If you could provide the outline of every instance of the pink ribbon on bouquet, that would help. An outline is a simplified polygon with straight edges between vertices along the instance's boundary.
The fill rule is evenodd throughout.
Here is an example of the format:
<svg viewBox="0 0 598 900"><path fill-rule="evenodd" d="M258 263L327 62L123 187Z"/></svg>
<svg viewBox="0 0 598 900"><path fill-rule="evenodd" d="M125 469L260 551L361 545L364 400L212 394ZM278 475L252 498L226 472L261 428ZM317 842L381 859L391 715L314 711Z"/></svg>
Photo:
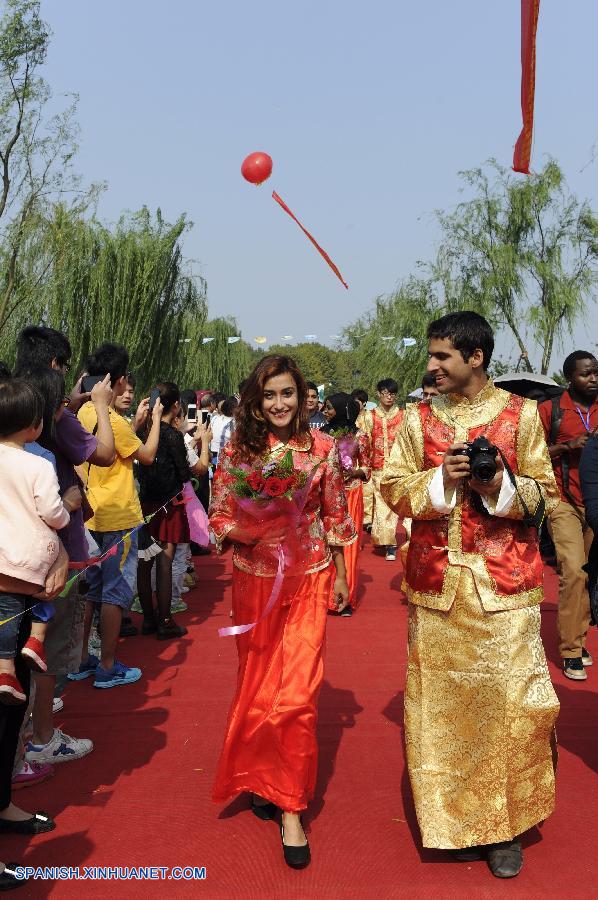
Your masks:
<svg viewBox="0 0 598 900"><path fill-rule="evenodd" d="M284 564L285 560L284 553L282 546L278 544L278 567L271 593L267 603L261 615L255 622L241 625L218 628L219 637L239 635L250 631L270 614L279 597L282 588L284 577Z"/></svg>

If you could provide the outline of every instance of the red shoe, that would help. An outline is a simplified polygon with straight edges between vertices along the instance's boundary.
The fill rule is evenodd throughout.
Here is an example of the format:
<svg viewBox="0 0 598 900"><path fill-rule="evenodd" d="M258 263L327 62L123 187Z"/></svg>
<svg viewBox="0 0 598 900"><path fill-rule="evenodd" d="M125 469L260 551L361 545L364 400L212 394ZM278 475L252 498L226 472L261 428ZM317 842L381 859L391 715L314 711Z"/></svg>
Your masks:
<svg viewBox="0 0 598 900"><path fill-rule="evenodd" d="M19 681L14 675L6 673L0 673L0 702L6 705L16 705L25 702L27 698Z"/></svg>
<svg viewBox="0 0 598 900"><path fill-rule="evenodd" d="M25 644L21 653L30 669L39 672L46 672L47 668L44 644L34 637L30 637Z"/></svg>
<svg viewBox="0 0 598 900"><path fill-rule="evenodd" d="M20 771L12 780L12 789L15 790L46 781L55 773L52 765L45 763L28 762L24 760Z"/></svg>

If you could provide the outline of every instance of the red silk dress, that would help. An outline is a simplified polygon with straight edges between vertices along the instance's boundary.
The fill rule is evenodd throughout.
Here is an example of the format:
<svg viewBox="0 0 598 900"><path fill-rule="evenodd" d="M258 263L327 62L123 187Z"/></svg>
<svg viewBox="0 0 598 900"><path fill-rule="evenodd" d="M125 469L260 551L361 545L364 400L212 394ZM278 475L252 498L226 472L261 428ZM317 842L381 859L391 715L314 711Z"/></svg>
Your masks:
<svg viewBox="0 0 598 900"><path fill-rule="evenodd" d="M317 771L317 745L316 740L317 700L323 676L323 652L327 607L333 576L330 545L349 545L357 539L348 509L338 451L332 438L313 430L307 438L293 439L284 446L270 434L268 456L275 459L292 450L294 467L310 473L317 464L300 522L298 539L302 550L301 571L285 576L280 597L270 614L250 631L236 637L239 660L237 687L230 711L213 791L214 801L225 801L244 791L255 792L290 813L304 810L314 791ZM277 564L270 548L262 544L248 545L238 543L234 546L232 603L235 624L257 622L270 597ZM210 523L219 546L241 517L231 490L231 450L228 444L221 453L212 488Z"/></svg>
<svg viewBox="0 0 598 900"><path fill-rule="evenodd" d="M356 444L356 450L352 468L362 469L366 476L365 483L362 479L345 476L345 489L347 497L349 514L355 525L358 536L358 540L348 546L344 546L344 555L347 581L349 589L349 604L354 610L357 606L358 562L361 549L361 537L364 513L364 501L363 484L369 482L371 475L371 466L372 448L369 435L358 430L355 436ZM328 607L331 611L337 609L333 591L331 590Z"/></svg>

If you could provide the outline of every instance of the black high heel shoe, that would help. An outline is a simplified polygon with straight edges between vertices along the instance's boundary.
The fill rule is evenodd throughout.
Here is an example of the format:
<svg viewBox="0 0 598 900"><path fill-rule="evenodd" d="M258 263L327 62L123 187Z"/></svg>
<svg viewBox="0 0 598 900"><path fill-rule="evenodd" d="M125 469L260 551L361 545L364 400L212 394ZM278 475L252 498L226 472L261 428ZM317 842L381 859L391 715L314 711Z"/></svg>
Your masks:
<svg viewBox="0 0 598 900"><path fill-rule="evenodd" d="M289 846L284 843L284 826L281 819L280 828L284 859L287 865L295 869L300 869L304 868L310 863L311 859L309 844L306 837L306 844L302 846ZM300 818L301 825L302 823Z"/></svg>
<svg viewBox="0 0 598 900"><path fill-rule="evenodd" d="M54 830L56 828L56 824L53 819L43 812L37 812L27 820L9 820L0 818L0 833L12 833L24 835L35 835Z"/></svg>
<svg viewBox="0 0 598 900"><path fill-rule="evenodd" d="M270 821L276 818L277 808L274 803L270 802L259 805L255 803L255 794L252 793L251 800L251 809L255 816L264 821Z"/></svg>
<svg viewBox="0 0 598 900"><path fill-rule="evenodd" d="M17 876L16 871L18 868L22 868L22 864L12 863L5 863L5 868L0 874L0 891L8 891L26 884L27 880L24 876L21 878Z"/></svg>

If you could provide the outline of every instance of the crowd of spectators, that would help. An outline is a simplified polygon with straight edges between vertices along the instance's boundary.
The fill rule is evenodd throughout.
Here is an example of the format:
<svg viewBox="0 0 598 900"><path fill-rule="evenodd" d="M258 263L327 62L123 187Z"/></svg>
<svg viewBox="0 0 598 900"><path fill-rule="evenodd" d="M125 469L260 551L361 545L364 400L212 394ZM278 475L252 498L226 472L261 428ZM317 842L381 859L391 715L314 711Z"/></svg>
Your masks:
<svg viewBox="0 0 598 900"><path fill-rule="evenodd" d="M211 475L233 431L238 397L212 391L183 390L169 380L156 384L148 397L136 397L137 385L126 348L107 342L92 351L70 394L64 385L71 366L71 348L67 336L46 326L29 326L19 335L13 372L0 362L0 621L0 830L33 835L56 827L49 814L26 812L12 802L12 790L47 780L56 765L85 757L94 750L91 739L56 728L53 717L62 709L65 682L91 679L96 689L127 686L143 677L142 670L119 659L124 637L134 637L139 631L128 613L141 612L140 631L161 641L179 640L187 631L174 617L187 608L183 596L197 581L192 558L211 550L192 542L182 493L190 484L206 511L209 504ZM598 548L589 553L598 519L598 422L598 362L590 352L575 351L563 363L567 387L561 395L538 404L561 499L549 522L560 574L558 627L563 673L575 682L585 680L592 660L585 643L593 603L594 620L598 612ZM307 381L309 428L319 429L327 424L317 386ZM421 393L426 403L437 393L434 376L424 376ZM356 388L351 395L365 418L369 408L367 392ZM396 383L389 379L388 405L395 410ZM371 502L365 494L364 525L372 521ZM102 556L102 565L90 565L89 559ZM384 400L385 382L380 382L378 396ZM0 869L0 886L10 875Z"/></svg>
<svg viewBox="0 0 598 900"><path fill-rule="evenodd" d="M232 429L236 398L210 391L180 390L177 384L164 381L136 403L136 381L126 348L107 342L91 353L70 394L64 384L71 367L71 347L66 335L45 326L30 326L19 335L13 371L0 362L0 620L7 620L0 630L0 830L34 835L56 827L48 814L26 812L12 803L12 791L50 778L56 765L85 757L95 749L90 738L69 734L54 725L54 716L63 709L65 681L92 678L94 688L109 689L139 681L143 671L120 660L122 639L139 633L128 614L132 608L144 613L140 630L161 640L176 640L187 634L173 614L187 607L181 597L196 581L192 553L210 553L210 547L192 546L182 491L192 483L207 510L211 471ZM9 867L0 873L0 888L12 885ZM90 565L90 560L102 556L101 565Z"/></svg>

